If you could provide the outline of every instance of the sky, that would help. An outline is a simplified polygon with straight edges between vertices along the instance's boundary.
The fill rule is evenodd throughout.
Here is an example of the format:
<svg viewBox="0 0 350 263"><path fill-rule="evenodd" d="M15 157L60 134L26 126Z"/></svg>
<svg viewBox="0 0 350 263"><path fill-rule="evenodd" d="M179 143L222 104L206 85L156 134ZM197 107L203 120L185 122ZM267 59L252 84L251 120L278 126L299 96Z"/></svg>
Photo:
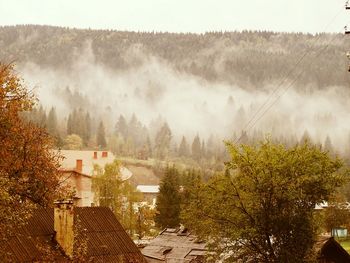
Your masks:
<svg viewBox="0 0 350 263"><path fill-rule="evenodd" d="M80 28L125 30L130 31L151 31L184 32L202 33L207 31L266 30L288 32L308 32L312 33L323 32L342 32L343 28L348 22L350 26L350 9L347 13L344 7L345 1L340 0L202 0L75 0L0 0L0 25L33 24L50 25Z"/></svg>

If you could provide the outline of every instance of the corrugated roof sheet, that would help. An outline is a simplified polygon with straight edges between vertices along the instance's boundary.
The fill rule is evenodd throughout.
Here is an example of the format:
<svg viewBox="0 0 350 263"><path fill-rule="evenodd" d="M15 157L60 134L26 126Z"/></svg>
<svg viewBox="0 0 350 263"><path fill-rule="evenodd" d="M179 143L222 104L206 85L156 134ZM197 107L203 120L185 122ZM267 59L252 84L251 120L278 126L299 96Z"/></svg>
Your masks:
<svg viewBox="0 0 350 263"><path fill-rule="evenodd" d="M53 209L41 209L36 210L32 217L28 221L27 225L17 230L15 235L6 242L0 243L0 247L1 251L6 252L6 257L3 262L31 262L40 259L44 250L54 250L57 244L54 240ZM53 261L59 260L60 262L64 262L68 259L61 253L52 253L53 257Z"/></svg>
<svg viewBox="0 0 350 263"><path fill-rule="evenodd" d="M133 263L146 262L142 254L128 235L123 228L110 209L101 207L74 207L75 218L82 228L87 239L88 252L87 256L95 261L112 262L128 262ZM6 242L0 243L0 250L8 252L8 258L4 261L13 262L31 262L36 260L43 256L43 252L42 248L50 248L56 251L58 257L52 260L54 261L64 262L68 260L62 252L56 248L57 244L54 240L54 213L53 209L38 209L25 227L18 230L16 234ZM82 236L76 236L78 244L83 241Z"/></svg>

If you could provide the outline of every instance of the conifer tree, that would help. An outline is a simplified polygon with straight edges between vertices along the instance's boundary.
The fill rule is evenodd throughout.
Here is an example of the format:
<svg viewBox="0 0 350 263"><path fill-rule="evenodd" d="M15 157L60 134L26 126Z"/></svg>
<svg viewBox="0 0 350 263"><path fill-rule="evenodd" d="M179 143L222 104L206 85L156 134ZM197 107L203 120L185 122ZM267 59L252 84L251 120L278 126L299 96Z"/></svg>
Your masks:
<svg viewBox="0 0 350 263"><path fill-rule="evenodd" d="M192 145L192 155L195 160L199 160L201 157L201 144L199 136L197 135L194 139Z"/></svg>
<svg viewBox="0 0 350 263"><path fill-rule="evenodd" d="M102 121L101 121L98 127L97 134L97 144L100 148L104 148L108 145L107 144L105 136L105 129Z"/></svg>
<svg viewBox="0 0 350 263"><path fill-rule="evenodd" d="M128 131L128 125L123 115L120 115L118 121L115 126L115 132L117 136L119 136L121 135L125 141L127 139Z"/></svg>
<svg viewBox="0 0 350 263"><path fill-rule="evenodd" d="M172 134L170 129L167 123L164 123L164 124L160 130L158 132L155 138L155 143L156 157L160 159L163 159L168 156Z"/></svg>
<svg viewBox="0 0 350 263"><path fill-rule="evenodd" d="M47 122L47 130L51 135L56 136L57 134L57 117L56 112L54 107L52 107L48 115Z"/></svg>
<svg viewBox="0 0 350 263"><path fill-rule="evenodd" d="M159 193L156 204L156 210L157 210L155 218L156 225L161 228L174 228L178 226L180 222L180 209L181 199L179 191L179 174L178 170L174 167L167 167L164 176L161 181L160 186Z"/></svg>
<svg viewBox="0 0 350 263"><path fill-rule="evenodd" d="M188 157L189 155L189 147L187 142L185 136L183 136L180 144L178 152L180 157L182 156L183 157Z"/></svg>
<svg viewBox="0 0 350 263"><path fill-rule="evenodd" d="M330 153L331 154L335 153L334 152L334 150L330 137L327 135L324 145L324 149Z"/></svg>
<svg viewBox="0 0 350 263"><path fill-rule="evenodd" d="M82 138L85 146L87 146L91 137L91 119L89 113L87 112L84 118L84 121L83 125L84 129L83 130Z"/></svg>
<svg viewBox="0 0 350 263"><path fill-rule="evenodd" d="M67 122L67 135L69 135L73 134L73 123L72 116L73 115L69 114Z"/></svg>

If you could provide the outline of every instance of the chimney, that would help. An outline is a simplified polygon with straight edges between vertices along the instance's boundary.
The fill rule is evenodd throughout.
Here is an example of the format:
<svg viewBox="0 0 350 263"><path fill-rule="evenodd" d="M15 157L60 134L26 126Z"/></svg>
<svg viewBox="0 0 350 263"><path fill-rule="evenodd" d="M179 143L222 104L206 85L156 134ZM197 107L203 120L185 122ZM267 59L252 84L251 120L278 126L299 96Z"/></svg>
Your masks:
<svg viewBox="0 0 350 263"><path fill-rule="evenodd" d="M108 156L108 152L107 151L103 151L102 154L102 158L107 158Z"/></svg>
<svg viewBox="0 0 350 263"><path fill-rule="evenodd" d="M97 159L98 157L97 153L98 154L95 150L94 154L93 159Z"/></svg>
<svg viewBox="0 0 350 263"><path fill-rule="evenodd" d="M77 159L76 162L76 171L80 172L81 174L83 165L83 160L79 159Z"/></svg>
<svg viewBox="0 0 350 263"><path fill-rule="evenodd" d="M56 233L56 240L61 247L64 251L67 256L71 257L73 256L74 236L74 207L72 198L67 200L59 200L54 202L54 229Z"/></svg>

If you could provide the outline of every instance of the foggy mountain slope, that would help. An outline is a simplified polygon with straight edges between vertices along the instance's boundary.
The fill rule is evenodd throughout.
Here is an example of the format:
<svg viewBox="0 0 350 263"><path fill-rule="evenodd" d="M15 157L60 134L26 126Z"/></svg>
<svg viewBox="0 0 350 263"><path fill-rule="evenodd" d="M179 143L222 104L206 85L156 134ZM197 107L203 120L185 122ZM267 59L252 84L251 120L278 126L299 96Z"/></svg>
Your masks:
<svg viewBox="0 0 350 263"><path fill-rule="evenodd" d="M85 45L86 41L91 41L91 46L97 62L116 70L127 70L139 65L138 59L129 59L130 49L140 48L145 52L166 61L179 71L198 76L206 80L224 82L231 84L237 84L243 87L258 88L262 85L281 78L298 60L308 49L312 52L299 67L303 72L297 84L306 85L312 84L319 88L323 88L333 85L348 85L348 78L344 71L347 62L344 54L348 48L345 37L340 34L338 36L330 34L317 35L295 34L264 32L239 32L196 34L146 33L99 30L86 30L70 29L47 26L30 26L14 26L0 27L0 59L7 61L16 61L17 63L32 62L44 67L64 68L69 69L73 62L76 54ZM317 51L322 51L322 55L318 55ZM330 45L323 51L327 44Z"/></svg>
<svg viewBox="0 0 350 263"><path fill-rule="evenodd" d="M42 103L47 109L54 105L57 109L62 122L74 108L81 107L90 112L93 118L104 120L108 133L112 132L119 115L122 114L129 119L133 113L152 130L155 121L159 116L168 122L176 141L183 135L194 137L198 133L204 138L214 134L222 138L232 138L233 134L239 135L247 122L267 99L285 75L308 49L309 54L290 76L280 87L287 88L293 80L297 80L253 128L248 129L249 135L269 133L278 138L282 136L301 138L306 130L316 143L323 143L327 135L331 136L333 144L341 151L345 151L349 141L350 119L349 101L350 97L349 83L350 76L346 71L347 62L343 52L346 48L345 38L341 35L332 35L326 34L319 36L299 34L280 34L268 32L210 33L204 35L159 33L141 33L110 31L67 29L45 26L0 27L0 59L7 62L15 60L18 70L30 87L34 87ZM67 87L82 94L82 102L70 101L62 96Z"/></svg>

